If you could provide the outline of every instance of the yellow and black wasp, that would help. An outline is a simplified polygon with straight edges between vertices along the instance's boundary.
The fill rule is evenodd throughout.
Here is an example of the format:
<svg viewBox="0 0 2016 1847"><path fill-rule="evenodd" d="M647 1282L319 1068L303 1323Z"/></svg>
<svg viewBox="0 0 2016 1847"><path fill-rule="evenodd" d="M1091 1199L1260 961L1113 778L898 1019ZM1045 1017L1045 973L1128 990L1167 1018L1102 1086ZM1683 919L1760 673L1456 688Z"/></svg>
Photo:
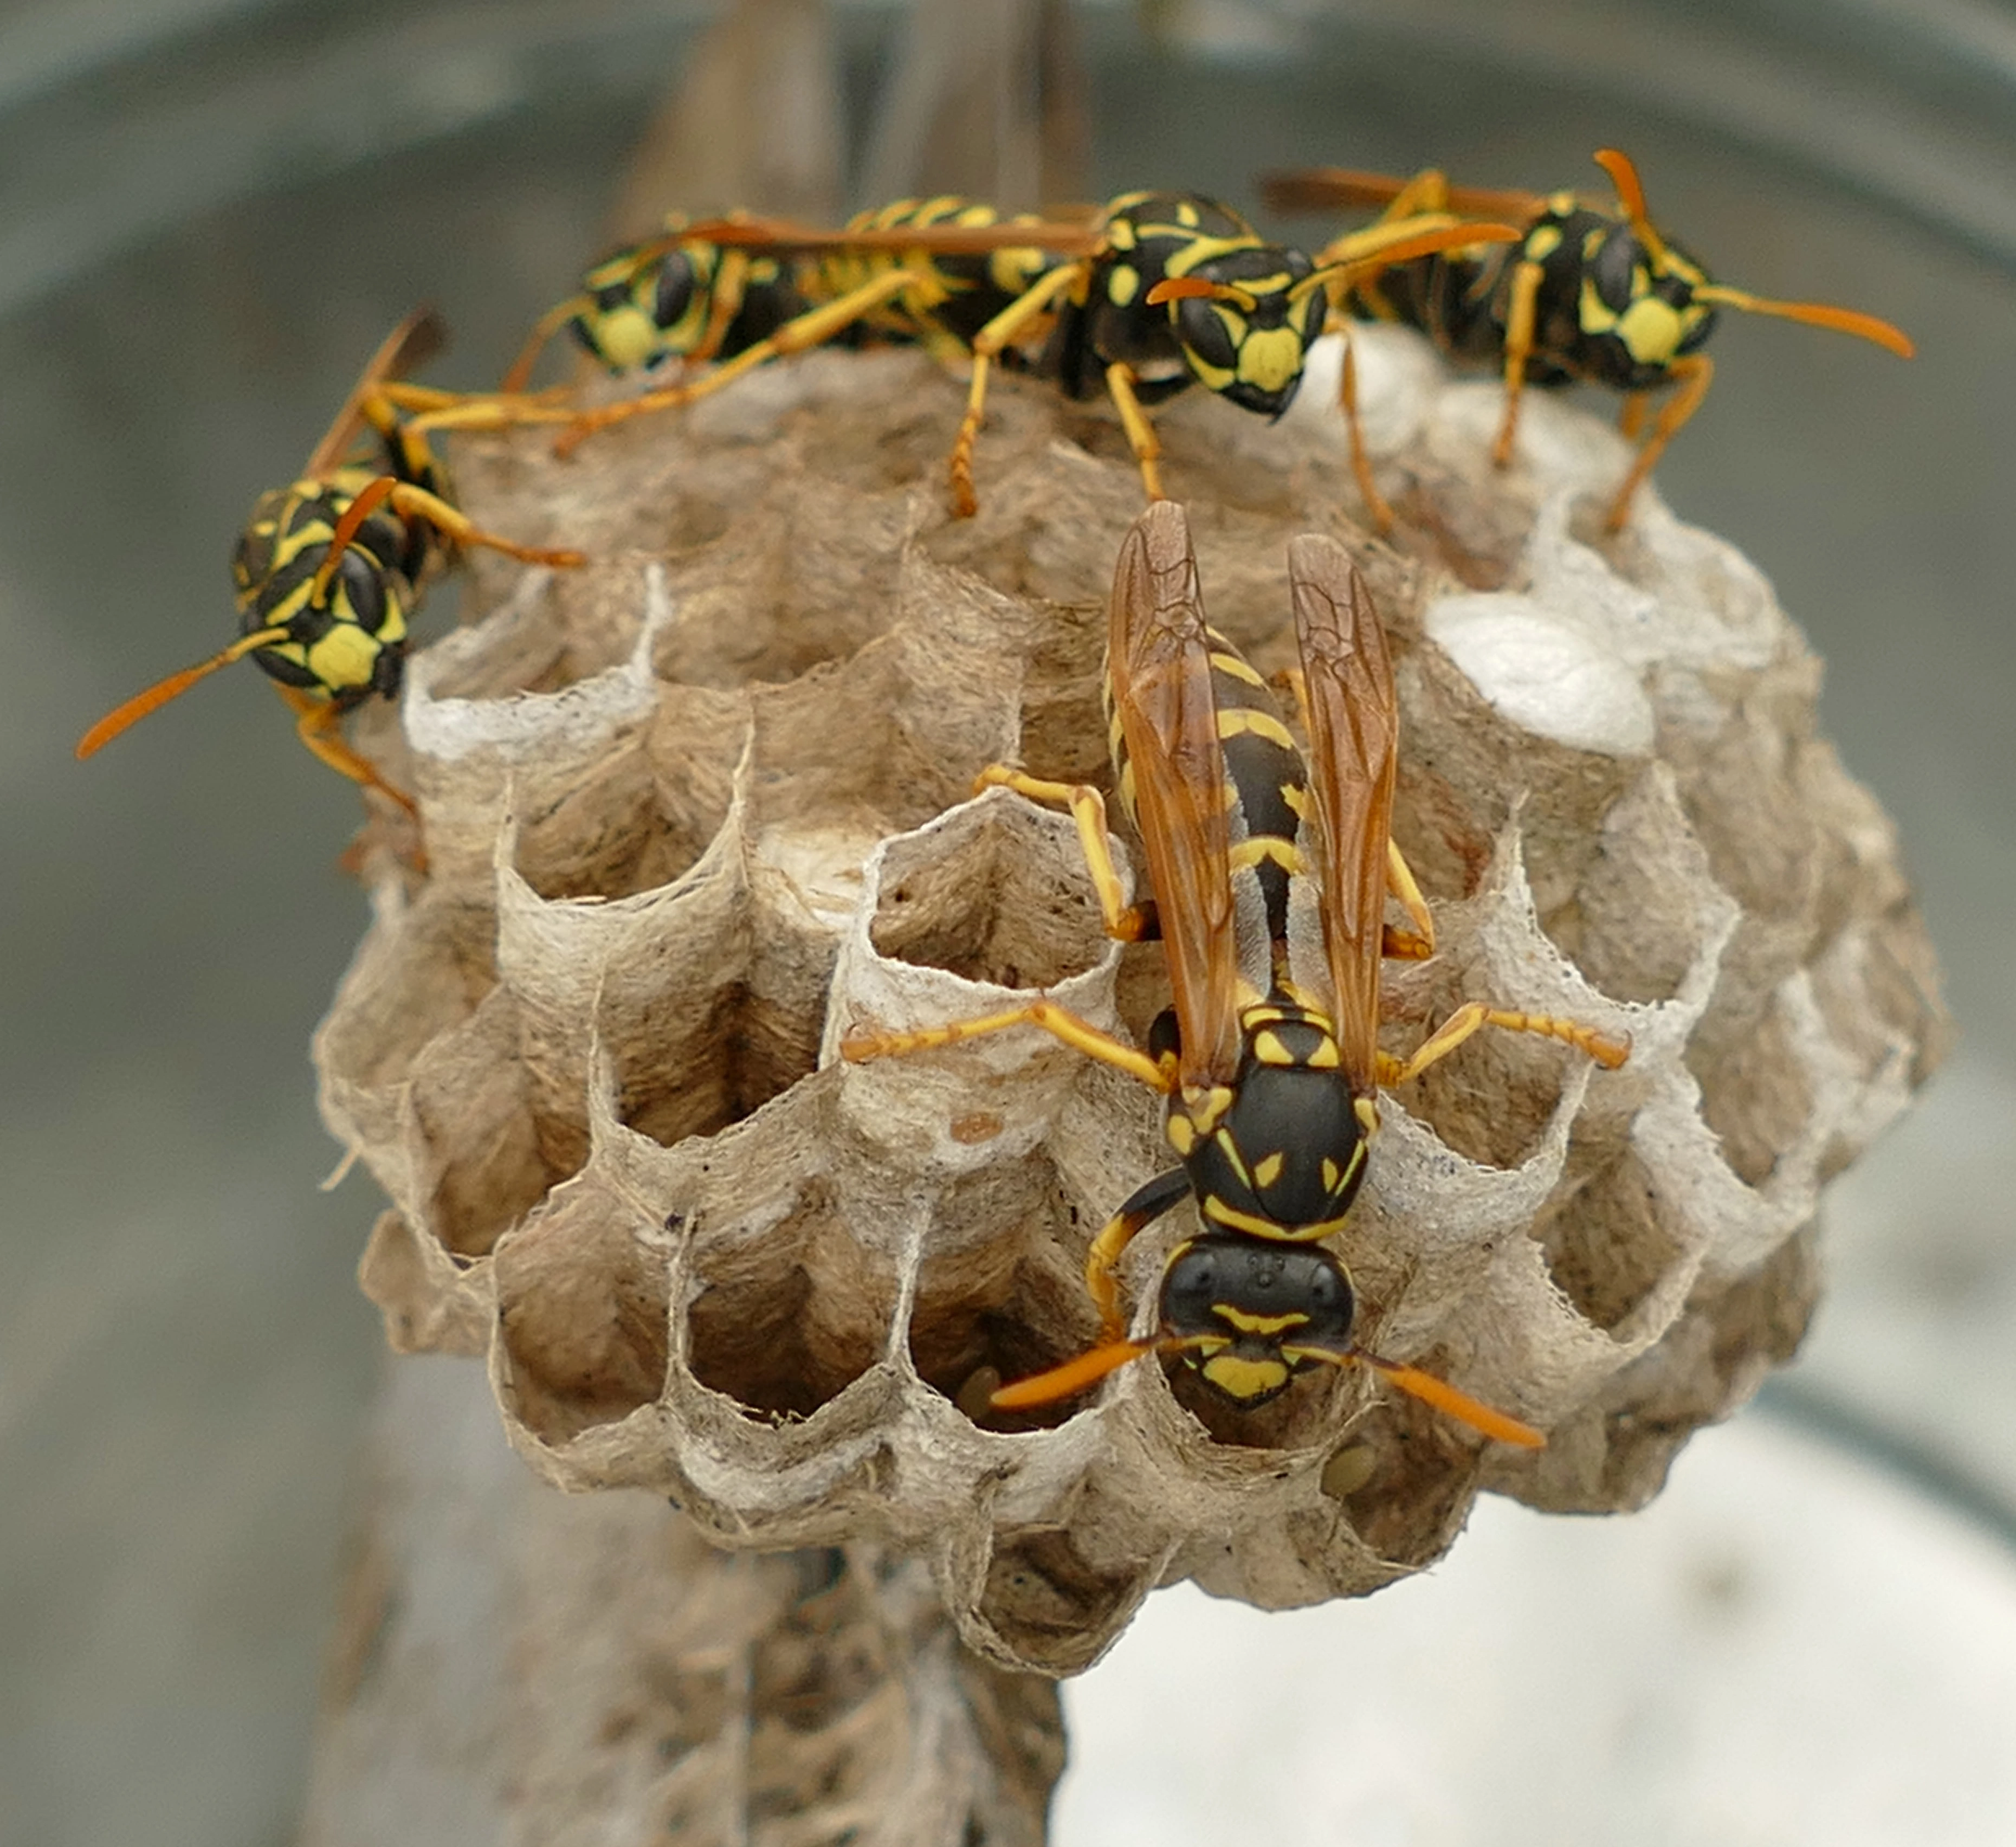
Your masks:
<svg viewBox="0 0 2016 1847"><path fill-rule="evenodd" d="M499 387L506 394L523 391L545 345L564 328L583 351L613 373L650 372L673 362L696 362L730 358L769 337L811 305L801 286L800 265L783 254L751 251L693 235L688 219L675 214L658 237L613 252L584 274L580 291L542 315Z"/></svg>
<svg viewBox="0 0 2016 1847"><path fill-rule="evenodd" d="M922 344L942 361L963 362L974 335L1049 265L1044 250L1028 243L1029 229L1049 229L1034 218L1008 219L991 206L953 195L898 202L858 214L838 232L815 230L743 214L697 224L676 218L662 237L613 254L587 275L581 293L545 315L502 384L506 393L522 389L539 348L563 325L611 372L652 371L668 361L719 362L704 376L570 416L563 454L598 430L712 393L754 366L780 355L838 341Z"/></svg>
<svg viewBox="0 0 2016 1847"><path fill-rule="evenodd" d="M567 567L584 562L580 552L529 547L479 528L455 506L426 433L430 420L475 401L398 381L441 348L445 335L437 316L423 310L400 323L374 355L296 481L261 495L236 547L232 564L241 636L223 650L135 695L91 726L75 749L83 758L216 670L249 656L276 682L306 748L340 774L414 812L414 802L342 740L341 718L372 696L397 696L408 642L408 622L427 578L463 545L484 545L529 563Z"/></svg>
<svg viewBox="0 0 2016 1847"><path fill-rule="evenodd" d="M1612 531L1625 524L1634 495L1672 438L1700 407L1713 377L1713 361L1702 351L1723 307L1781 318L1856 335L1909 358L1914 347L1899 329L1872 315L1823 304L1770 300L1713 281L1697 261L1651 224L1636 167L1622 152L1605 148L1594 155L1617 190L1614 207L1564 191L1550 195L1454 187L1435 169L1406 178L1334 168L1277 175L1262 182L1269 207L1287 213L1327 211L1341 205L1383 205L1386 218L1404 219L1427 211L1481 212L1515 220L1523 229L1516 247L1447 250L1348 283L1338 300L1358 317L1398 320L1420 329L1453 361L1492 365L1503 373L1507 402L1492 458L1502 467L1512 456L1522 388L1587 382L1626 393L1622 427L1641 446L1606 516ZM1644 430L1648 394L1670 387L1673 393Z"/></svg>
<svg viewBox="0 0 2016 1847"><path fill-rule="evenodd" d="M1204 617L1186 519L1179 506L1151 506L1122 545L1110 609L1107 683L1118 790L1140 835L1174 997L1141 1051L1043 998L998 1014L903 1034L855 1032L841 1046L852 1061L916 1051L1017 1026L1035 1026L1132 1076L1167 1099L1165 1132L1180 1165L1138 1189L1092 1241L1085 1273L1103 1331L1093 1351L993 1395L998 1409L1024 1409L1071 1395L1144 1353L1173 1355L1237 1407L1262 1405L1312 1366L1371 1365L1407 1392L1501 1441L1535 1446L1539 1433L1431 1377L1353 1343L1354 1294L1348 1272L1319 1242L1344 1230L1378 1125L1378 1088L1411 1079L1486 1024L1558 1039L1614 1068L1628 1050L1574 1022L1466 1003L1404 1062L1378 1050L1381 955L1432 953L1433 921L1389 834L1397 758L1398 704L1383 632L1364 583L1341 545L1313 535L1294 542L1288 560L1312 757L1306 765L1262 678ZM994 766L980 780L1072 807L1110 934L1130 941L1149 933L1146 910L1123 908L1098 792ZM1190 1194L1204 1229L1175 1248L1164 1269L1155 1333L1127 1338L1114 1268L1131 1239ZM1384 921L1389 891L1399 898L1420 934L1390 931Z"/></svg>
<svg viewBox="0 0 2016 1847"><path fill-rule="evenodd" d="M1075 400L1107 394L1114 401L1150 500L1162 499L1158 445L1147 409L1197 383L1255 413L1278 417L1294 398L1309 344L1323 329L1331 290L1370 262L1397 263L1460 243L1515 240L1511 226L1459 221L1445 212L1389 219L1334 244L1321 265L1293 247L1268 243L1233 208L1192 193L1125 193L1086 221L1004 220L990 207L952 200L892 207L828 232L756 219L713 221L693 232L719 244L801 252L815 260L799 272L800 286L820 304L700 377L578 416L562 446L626 418L707 396L765 359L834 340L858 326L891 337L912 337L969 370L968 404L949 461L953 511L966 517L977 509L971 466L993 364L1016 354Z"/></svg>

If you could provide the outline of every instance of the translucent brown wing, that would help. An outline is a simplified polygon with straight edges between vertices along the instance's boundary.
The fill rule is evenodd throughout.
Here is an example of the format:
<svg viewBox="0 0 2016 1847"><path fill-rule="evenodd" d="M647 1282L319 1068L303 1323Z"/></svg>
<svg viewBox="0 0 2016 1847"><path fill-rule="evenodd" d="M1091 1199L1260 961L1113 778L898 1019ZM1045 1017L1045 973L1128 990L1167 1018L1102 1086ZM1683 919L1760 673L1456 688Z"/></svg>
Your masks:
<svg viewBox="0 0 2016 1847"><path fill-rule="evenodd" d="M1327 538L1306 535L1291 542L1288 555L1291 596L1308 697L1311 783L1320 825L1319 860L1324 938L1343 1069L1355 1093L1369 1096L1376 1087L1381 956L1399 727L1395 689L1385 638L1367 586L1342 545Z"/></svg>
<svg viewBox="0 0 2016 1847"><path fill-rule="evenodd" d="M1237 969L1226 772L1211 686L1209 645L1187 522L1181 506L1165 501L1151 506L1130 529L1121 548L1110 607L1108 672L1132 779L1134 811L1154 891L1181 1034L1180 1081L1187 1087L1229 1082L1238 1064Z"/></svg>
<svg viewBox="0 0 2016 1847"><path fill-rule="evenodd" d="M1262 196L1270 210L1287 214L1327 212L1343 206L1383 206L1391 203L1412 182L1407 178L1341 168L1327 167L1276 173L1265 176L1259 184ZM1449 186L1438 207L1456 213L1525 221L1538 216L1546 208L1543 196L1519 190Z"/></svg>
<svg viewBox="0 0 2016 1847"><path fill-rule="evenodd" d="M363 424L362 406L373 388L387 381L402 378L438 353L447 344L447 326L435 309L423 308L412 311L392 330L365 365L333 423L312 452L303 471L304 478L320 476L341 463Z"/></svg>
<svg viewBox="0 0 2016 1847"><path fill-rule="evenodd" d="M981 225L948 223L862 229L819 229L777 219L735 218L696 222L682 233L682 239L728 246L812 252L830 250L917 251L934 254L985 254L1003 249L1034 247L1067 258L1097 254L1106 247L1103 229L1097 220L998 221Z"/></svg>

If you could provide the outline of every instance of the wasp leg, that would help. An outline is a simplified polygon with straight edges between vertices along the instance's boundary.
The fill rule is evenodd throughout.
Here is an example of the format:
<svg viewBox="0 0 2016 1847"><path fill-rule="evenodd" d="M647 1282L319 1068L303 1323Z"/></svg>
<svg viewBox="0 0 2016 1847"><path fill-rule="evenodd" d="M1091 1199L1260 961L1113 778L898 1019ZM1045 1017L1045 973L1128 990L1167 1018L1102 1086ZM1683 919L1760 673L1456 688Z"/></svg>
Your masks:
<svg viewBox="0 0 2016 1847"><path fill-rule="evenodd" d="M1514 268L1506 329L1504 369L1505 407L1501 426L1491 455L1495 466L1507 466L1512 457L1527 363L1534 346L1536 295L1544 275L1543 266L1530 260L1523 260Z"/></svg>
<svg viewBox="0 0 2016 1847"><path fill-rule="evenodd" d="M1358 406L1357 376L1354 347L1348 330L1343 333L1344 345L1341 371L1340 405L1347 426L1352 468L1376 532L1383 538L1390 533L1395 518L1391 508L1377 486L1363 438Z"/></svg>
<svg viewBox="0 0 2016 1847"><path fill-rule="evenodd" d="M1650 393L1645 391L1635 391L1626 393L1619 412L1619 431L1627 440L1636 442L1640 436L1649 407Z"/></svg>
<svg viewBox="0 0 2016 1847"><path fill-rule="evenodd" d="M1386 926L1381 954L1399 960L1425 960L1435 952L1435 932L1431 913L1409 867L1396 843L1388 837L1387 854L1388 893L1399 903L1416 928L1413 934Z"/></svg>
<svg viewBox="0 0 2016 1847"><path fill-rule="evenodd" d="M701 378L574 415L555 446L556 455L568 455L592 434L634 417L692 402L715 392L765 362L825 344L881 303L926 280L915 271L898 268L875 278L846 294L794 318L767 338L743 350Z"/></svg>
<svg viewBox="0 0 2016 1847"><path fill-rule="evenodd" d="M1008 765L996 764L983 769L975 780L975 794L990 787L1007 787L1036 802L1070 808L1075 823L1085 865L1100 901L1104 930L1109 938L1130 943L1146 940L1147 914L1143 906L1124 904L1121 884L1111 855L1104 797L1090 785L1041 781Z"/></svg>
<svg viewBox="0 0 2016 1847"><path fill-rule="evenodd" d="M1707 355L1696 354L1673 361L1669 369L1679 387L1661 409L1651 432L1641 445L1632 467L1612 502L1604 520L1606 531L1620 531L1628 521L1632 500L1671 439L1699 408L1712 381L1713 362Z"/></svg>
<svg viewBox="0 0 2016 1847"><path fill-rule="evenodd" d="M418 808L412 797L383 779L368 761L351 748L337 733L343 714L333 700L317 698L304 689L280 685L277 690L297 715L297 732L303 744L324 764L359 785L376 789L417 819Z"/></svg>
<svg viewBox="0 0 2016 1847"><path fill-rule="evenodd" d="M949 1046L975 1037L1024 1025L1039 1028L1076 1050L1125 1072L1162 1096L1169 1094L1175 1086L1175 1060L1156 1060L1051 1001L1042 999L995 1014L903 1032L850 1033L840 1046L843 1059L855 1063Z"/></svg>
<svg viewBox="0 0 2016 1847"><path fill-rule="evenodd" d="M1160 479L1158 465L1161 451L1152 424L1133 389L1136 376L1131 366L1122 362L1115 362L1107 367L1106 379L1108 391L1120 414L1122 425L1140 472L1147 495L1151 503L1166 499Z"/></svg>
<svg viewBox="0 0 2016 1847"><path fill-rule="evenodd" d="M1379 1055L1379 1082L1387 1088L1409 1080L1448 1054L1485 1025L1556 1039L1580 1050L1606 1069L1617 1069L1626 1061L1629 1049L1579 1023L1556 1017L1493 1008L1474 1000L1461 1006L1404 1062L1382 1051Z"/></svg>
<svg viewBox="0 0 2016 1847"><path fill-rule="evenodd" d="M1085 1268L1086 1286L1100 1317L1103 1341L1115 1341L1124 1337L1126 1323L1120 1306L1116 1268L1121 1258L1135 1236L1147 1225L1168 1212L1191 1191L1186 1170L1178 1167L1146 1183L1125 1201L1095 1237L1088 1251Z"/></svg>
<svg viewBox="0 0 2016 1847"><path fill-rule="evenodd" d="M956 517L969 518L977 511L972 473L972 455L984 418L988 377L992 361L1060 296L1090 274L1090 263L1081 261L1060 265L1039 279L1029 289L991 319L973 339L967 405L956 437L949 463L952 512Z"/></svg>

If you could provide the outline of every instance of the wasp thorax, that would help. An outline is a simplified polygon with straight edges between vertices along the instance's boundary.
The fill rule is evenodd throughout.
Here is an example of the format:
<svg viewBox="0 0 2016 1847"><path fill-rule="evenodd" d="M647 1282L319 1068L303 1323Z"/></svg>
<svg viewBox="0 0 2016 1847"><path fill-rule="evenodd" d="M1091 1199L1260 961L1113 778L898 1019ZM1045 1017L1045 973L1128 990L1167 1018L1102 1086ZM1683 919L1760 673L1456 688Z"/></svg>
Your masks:
<svg viewBox="0 0 2016 1847"><path fill-rule="evenodd" d="M1173 1099L1193 1145L1179 1161L1150 1087L1028 1025L857 1065L840 1057L849 1032L922 1029L1045 1001L1138 1050L1172 996L1167 945L1110 943L1072 816L1004 787L968 799L985 766L1109 787L1099 620L1144 490L1126 445L1041 378L996 377L978 513L954 520L941 491L963 386L921 351L819 351L785 360L693 409L611 429L562 466L540 430L464 443L452 459L471 518L586 549L581 571L474 574L462 627L416 656L400 712L428 859L423 879L391 837L366 860L387 887L316 1046L326 1116L389 1196L362 1271L400 1348L482 1353L515 1450L558 1485L671 1495L715 1543L748 1550L873 1541L925 1554L967 1640L995 1660L1062 1674L1095 1658L1154 1583L1184 1578L1268 1608L1370 1591L1442 1554L1485 1484L1541 1507L1599 1512L1643 1504L1689 1431L1729 1413L1791 1345L1811 1305L1818 1189L1903 1103L1941 1030L1930 956L1881 818L1815 733L1814 661L1754 568L1644 495L1621 549L1589 541L1621 465L1614 430L1568 405L1529 404L1546 436L1509 472L1491 464L1492 394L1449 380L1405 329L1368 327L1356 339L1367 424L1402 433L1381 457L1413 559L1359 538L1334 393L1312 390L1280 425L1175 401L1156 425L1190 516L1209 618L1267 675L1296 657L1289 545L1312 529L1341 535L1368 579L1391 643L1399 721L1394 830L1434 913L1434 960L1383 969L1378 1043L1407 1057L1465 1000L1574 1018L1631 1046L1616 1072L1554 1040L1487 1032L1379 1100L1383 1122L1352 1197L1370 1104L1329 1070L1323 1028L1285 1006L1227 1038L1237 1104ZM1124 1201L1175 1173L1115 1273L1116 1315L1141 1338L1157 1316L1274 1378L1341 1348L1354 1287L1377 1352L1546 1431L1546 1449L1513 1449L1357 1366L1329 1391L1172 1392L1157 1363L1133 1356L1071 1398L1024 1414L990 1412L991 1389L1111 1345L1084 1280L1092 1243ZM1539 695L1566 657L1632 719L1604 728ZM1149 898L1120 801L1108 800L1127 902ZM1338 1501L1321 1480L1348 1425L1364 1485Z"/></svg>

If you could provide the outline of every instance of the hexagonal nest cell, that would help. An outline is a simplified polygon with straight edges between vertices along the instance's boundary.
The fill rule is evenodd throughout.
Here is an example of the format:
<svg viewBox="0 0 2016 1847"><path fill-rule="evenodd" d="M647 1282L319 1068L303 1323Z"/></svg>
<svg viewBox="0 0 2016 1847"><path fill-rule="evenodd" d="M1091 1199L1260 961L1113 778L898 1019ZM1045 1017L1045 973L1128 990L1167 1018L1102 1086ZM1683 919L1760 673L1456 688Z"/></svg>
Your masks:
<svg viewBox="0 0 2016 1847"><path fill-rule="evenodd" d="M1515 466L1490 467L1495 387L1450 380L1410 334L1359 335L1359 387L1399 527L1386 545L1357 525L1327 342L1280 425L1195 392L1159 412L1167 484L1187 502L1209 614L1268 673L1292 663L1286 545L1310 530L1342 538L1373 585L1394 648L1403 721L1395 830L1434 909L1439 953L1387 968L1384 1045L1404 1053L1464 999L1574 1017L1633 1046L1615 1072L1551 1041L1485 1032L1384 1103L1370 1176L1337 1247L1359 1291L1363 1341L1543 1428L1543 1451L1496 1446L1358 1370L1309 1378L1260 1411L1228 1411L1181 1368L1129 1365L1084 1399L1013 1417L985 1409L992 1384L1082 1352L1097 1331L1081 1276L1088 1241L1131 1190L1170 1164L1151 1093L1030 1028L852 1067L837 1057L845 1032L939 1024L1048 995L1099 1025L1136 1038L1168 996L1159 948L1107 942L1070 817L972 780L990 762L1108 785L1100 689L1106 597L1141 485L1113 421L1010 377L977 451L978 517L950 518L942 475L959 388L914 351L817 352L765 369L689 412L635 419L557 462L538 429L465 442L455 455L466 504L485 527L589 553L577 572L481 568L489 612L415 657L399 744L421 805L426 872L380 819L366 845L376 917L316 1042L326 1119L391 1196L362 1268L397 1346L486 1352L506 1428L534 1467L569 1489L637 1485L671 1496L721 1545L769 1549L868 1541L923 1554L967 1642L1006 1665L1061 1674L1095 1659L1154 1586L1185 1577L1269 1608L1368 1591L1438 1557L1483 1486L1549 1509L1620 1510L1649 1500L1690 1430L1727 1413L1797 1342L1816 1287L1810 1239L1820 1186L1899 1111L1945 1042L1934 967L1883 815L1814 731L1817 665L1755 569L1646 493L1622 535L1597 528L1625 445L1579 412L1530 398ZM1196 1221L1185 1204L1136 1240L1120 1278L1138 1329L1150 1325L1162 1260Z"/></svg>

